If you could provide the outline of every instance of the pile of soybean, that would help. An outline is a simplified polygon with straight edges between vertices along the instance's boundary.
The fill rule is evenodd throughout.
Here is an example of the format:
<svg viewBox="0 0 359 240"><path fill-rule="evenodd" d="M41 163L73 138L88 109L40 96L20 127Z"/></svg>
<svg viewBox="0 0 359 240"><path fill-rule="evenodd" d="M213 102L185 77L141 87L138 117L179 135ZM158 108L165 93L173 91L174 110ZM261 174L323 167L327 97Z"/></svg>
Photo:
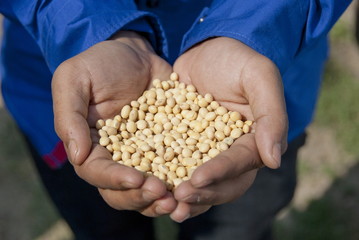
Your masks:
<svg viewBox="0 0 359 240"><path fill-rule="evenodd" d="M213 158L221 152L227 150L234 141L242 135L251 131L252 121L243 119L240 113L228 110L213 99L212 94L199 95L193 85L187 85L178 81L178 74L172 73L169 80L163 82L156 78L153 82L153 88L145 91L138 99L123 107L120 114L111 119L97 121L96 127L100 136L99 144L107 148L112 155L113 160L128 167L132 167L147 174L153 175L164 181L167 186L168 190L172 190L182 182L188 180L197 167Z"/></svg>

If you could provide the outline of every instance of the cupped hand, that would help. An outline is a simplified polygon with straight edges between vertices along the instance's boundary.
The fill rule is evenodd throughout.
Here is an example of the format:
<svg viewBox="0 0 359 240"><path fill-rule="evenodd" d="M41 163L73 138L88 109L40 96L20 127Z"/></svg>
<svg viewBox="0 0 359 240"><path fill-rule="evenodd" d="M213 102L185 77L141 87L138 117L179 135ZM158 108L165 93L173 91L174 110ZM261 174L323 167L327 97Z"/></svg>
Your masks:
<svg viewBox="0 0 359 240"><path fill-rule="evenodd" d="M171 212L176 207L176 202L167 190L163 182L154 177L146 177L139 171L119 164L113 161L109 152L99 144L95 124L98 119L105 119L112 118L119 113L123 106L133 100L137 99L150 84L153 78L168 78L172 70L171 66L165 61L156 55L148 42L141 36L133 32L119 32L110 40L99 43L85 51L61 64L55 72L52 82L52 89L56 131L63 142L70 160L79 176L91 184L97 187L105 201L111 206L116 209L136 210L147 216L157 216Z"/></svg>
<svg viewBox="0 0 359 240"><path fill-rule="evenodd" d="M281 155L286 149L287 145L286 141L288 125L282 83L278 69L269 59L237 40L224 37L219 37L207 40L195 46L186 52L175 62L174 69L180 76L180 81L194 85L201 94L211 93L216 101L231 110L239 111L246 119L255 120L255 133L248 134L241 137L227 150L196 169L189 181L183 183L175 190L174 195L179 202L176 208L170 215L173 220L180 222L188 218L202 213L208 210L211 206L232 201L241 196L253 183L258 168L265 165L271 168L279 168L281 159Z"/></svg>

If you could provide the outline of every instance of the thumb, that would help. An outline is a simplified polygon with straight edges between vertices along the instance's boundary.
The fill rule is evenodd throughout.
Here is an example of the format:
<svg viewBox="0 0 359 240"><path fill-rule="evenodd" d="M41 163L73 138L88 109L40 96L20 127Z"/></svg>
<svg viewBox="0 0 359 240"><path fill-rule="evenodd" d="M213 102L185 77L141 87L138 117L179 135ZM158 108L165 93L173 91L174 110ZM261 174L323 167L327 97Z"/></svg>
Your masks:
<svg viewBox="0 0 359 240"><path fill-rule="evenodd" d="M281 156L285 151L287 147L287 135L288 123L282 83L280 75L276 67L264 68L264 72L259 75L251 76L249 87L247 91L249 102L256 124L255 135L255 139L262 161L267 167L274 168L280 167L281 161Z"/></svg>
<svg viewBox="0 0 359 240"><path fill-rule="evenodd" d="M55 129L57 134L63 142L67 152L68 157L72 164L81 165L90 153L91 145L90 130L87 121L88 109L90 93L88 80L86 82L87 74L82 73L79 69L67 61L58 67L54 74L52 82L52 91ZM80 80L85 79L85 82Z"/></svg>

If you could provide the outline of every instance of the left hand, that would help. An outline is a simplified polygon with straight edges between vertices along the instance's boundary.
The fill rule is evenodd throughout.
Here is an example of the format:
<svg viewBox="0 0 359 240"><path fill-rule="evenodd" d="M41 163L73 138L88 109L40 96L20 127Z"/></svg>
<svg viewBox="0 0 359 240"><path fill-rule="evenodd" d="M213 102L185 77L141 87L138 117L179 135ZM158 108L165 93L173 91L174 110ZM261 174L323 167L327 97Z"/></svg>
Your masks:
<svg viewBox="0 0 359 240"><path fill-rule="evenodd" d="M228 109L238 111L247 119L256 120L256 129L254 133L247 134L241 137L227 150L196 169L190 180L183 183L175 190L174 195L179 204L170 216L174 221L181 222L190 217L198 215L206 211L212 206L232 201L241 196L252 184L255 178L258 168L264 165L273 168L279 168L281 155L286 150L287 120L283 90L280 74L274 63L270 60L239 41L224 36L207 40L190 49L177 59L174 65L174 71L178 73L182 82L194 85L200 94L211 93L216 101Z"/></svg>

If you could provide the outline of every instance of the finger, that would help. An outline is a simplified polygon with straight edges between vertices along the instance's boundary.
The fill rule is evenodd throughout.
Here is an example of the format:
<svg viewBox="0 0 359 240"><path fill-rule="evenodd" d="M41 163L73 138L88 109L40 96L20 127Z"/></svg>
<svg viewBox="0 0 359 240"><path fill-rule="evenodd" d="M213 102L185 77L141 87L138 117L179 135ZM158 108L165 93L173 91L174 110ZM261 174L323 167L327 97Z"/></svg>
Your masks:
<svg viewBox="0 0 359 240"><path fill-rule="evenodd" d="M54 74L52 82L52 91L53 99L54 117L55 129L58 135L63 142L67 152L70 161L74 164L82 164L90 152L91 143L89 127L86 120L90 93L89 94L88 77L85 71L81 71L81 67L77 66L69 61L60 65Z"/></svg>
<svg viewBox="0 0 359 240"><path fill-rule="evenodd" d="M146 180L142 186L137 189L119 190L103 189L99 189L100 192L105 201L112 207L119 210L133 210L138 211L147 216L157 216L157 206L160 205L162 210L164 209L166 211L174 209L176 205L175 201L172 196L167 194L168 193L163 183L158 179L154 177L150 176Z"/></svg>
<svg viewBox="0 0 359 240"><path fill-rule="evenodd" d="M220 182L209 185L203 188L196 188L191 185L190 182L185 182L175 190L175 199L181 202L185 202L190 204L199 205L217 205L232 201L233 200L238 198L244 194L253 183L257 172L257 170L252 170L237 177L233 178Z"/></svg>
<svg viewBox="0 0 359 240"><path fill-rule="evenodd" d="M271 168L278 168L280 165L281 155L286 149L287 132L288 124L282 83L280 75L274 64L269 64L266 62L262 64L264 70L259 75L255 72L246 73L246 78L244 87L256 122L256 127L255 138L259 151L261 157L265 165Z"/></svg>
<svg viewBox="0 0 359 240"><path fill-rule="evenodd" d="M183 202L179 202L175 210L170 214L170 218L174 221L180 223L192 217L198 216L199 215L207 211L211 208L211 205L193 205Z"/></svg>
<svg viewBox="0 0 359 240"><path fill-rule="evenodd" d="M171 193L167 191L167 192L164 196L159 199L155 200L150 206L140 211L140 213L146 216L152 217L156 217L166 215L171 213L175 210L177 205L177 201L176 201Z"/></svg>
<svg viewBox="0 0 359 240"><path fill-rule="evenodd" d="M111 155L106 148L96 144L90 154L86 160L82 165L75 165L74 167L78 175L83 179L89 183L99 188L118 190L129 189L134 188L138 188L145 182L145 178L143 173L133 168L127 167L116 162L111 159Z"/></svg>
<svg viewBox="0 0 359 240"><path fill-rule="evenodd" d="M253 134L246 134L241 137L235 141L231 147L214 158L210 160L196 169L191 177L190 182L194 187L199 188L207 186L211 184L223 181L227 179L233 178L238 176L247 171L261 167L263 164L258 154Z"/></svg>

